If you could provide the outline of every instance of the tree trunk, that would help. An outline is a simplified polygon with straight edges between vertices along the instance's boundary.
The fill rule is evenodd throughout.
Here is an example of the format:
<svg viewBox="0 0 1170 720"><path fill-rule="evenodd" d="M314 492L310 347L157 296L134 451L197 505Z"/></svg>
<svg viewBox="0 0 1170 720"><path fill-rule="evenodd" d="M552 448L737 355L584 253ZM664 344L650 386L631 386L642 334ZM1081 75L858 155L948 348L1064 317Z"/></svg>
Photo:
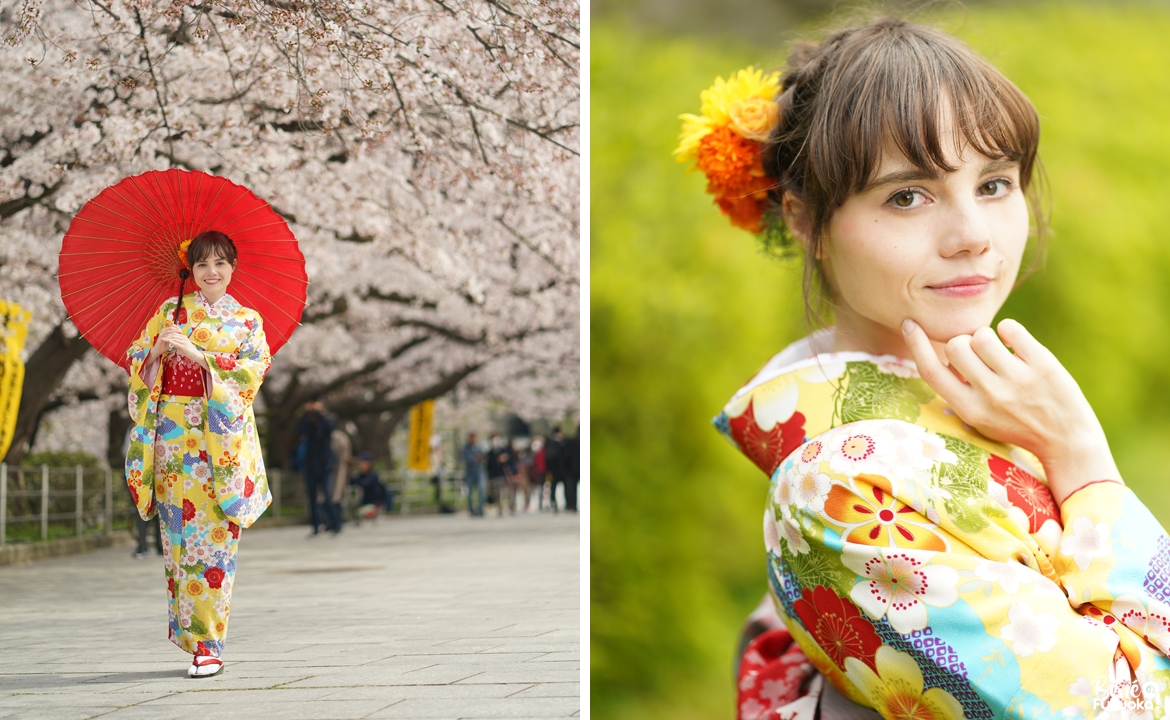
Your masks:
<svg viewBox="0 0 1170 720"><path fill-rule="evenodd" d="M18 465L31 446L43 414L44 408L49 398L58 387L73 364L87 353L91 347L90 343L80 336L72 338L66 337L62 323L55 327L32 354L26 363L25 375L13 439L5 460L10 465Z"/></svg>

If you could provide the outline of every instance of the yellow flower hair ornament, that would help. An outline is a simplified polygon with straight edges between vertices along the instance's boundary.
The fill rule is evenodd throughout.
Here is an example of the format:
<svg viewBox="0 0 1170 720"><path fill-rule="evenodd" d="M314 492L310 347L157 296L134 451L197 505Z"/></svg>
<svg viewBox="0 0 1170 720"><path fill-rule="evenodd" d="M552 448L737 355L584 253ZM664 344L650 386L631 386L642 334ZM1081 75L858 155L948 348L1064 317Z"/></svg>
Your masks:
<svg viewBox="0 0 1170 720"><path fill-rule="evenodd" d="M188 257L188 249L193 239L187 239L180 243L177 249L177 254L183 268L189 268Z"/></svg>
<svg viewBox="0 0 1170 720"><path fill-rule="evenodd" d="M776 180L765 175L761 155L762 144L779 122L779 111L775 99L780 90L780 75L777 71L768 75L751 66L732 75L726 81L721 77L700 94L701 115L685 114L679 116L683 123L679 146L673 153L679 163L691 163L705 174L708 180L707 192L713 195L716 203L735 226L757 234L767 230L768 190L774 186Z"/></svg>

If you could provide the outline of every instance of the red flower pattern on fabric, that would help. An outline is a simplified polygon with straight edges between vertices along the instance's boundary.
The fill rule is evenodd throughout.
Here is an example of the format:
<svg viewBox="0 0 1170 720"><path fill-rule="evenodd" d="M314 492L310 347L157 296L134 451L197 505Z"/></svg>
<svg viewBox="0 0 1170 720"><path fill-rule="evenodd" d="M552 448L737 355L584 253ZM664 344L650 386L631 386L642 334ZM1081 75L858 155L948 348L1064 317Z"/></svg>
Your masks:
<svg viewBox="0 0 1170 720"><path fill-rule="evenodd" d="M219 568L213 567L205 570L203 576L210 588L216 589L220 589L224 580L226 575L224 571Z"/></svg>
<svg viewBox="0 0 1170 720"><path fill-rule="evenodd" d="M810 590L806 588L802 592L802 597L794 602L794 610L812 637L838 667L844 670L846 657L852 657L863 662L876 672L876 651L883 643L871 623L851 601L841 598L832 590L822 585Z"/></svg>
<svg viewBox="0 0 1170 720"><path fill-rule="evenodd" d="M168 592L173 599L176 595L176 591L175 582L173 578L168 578Z"/></svg>
<svg viewBox="0 0 1170 720"><path fill-rule="evenodd" d="M187 323L188 320L187 311L185 307L179 309L177 321L177 324L181 325Z"/></svg>
<svg viewBox="0 0 1170 720"><path fill-rule="evenodd" d="M183 519L185 522L189 522L193 520L195 516L196 510L195 506L191 500L185 499L183 501Z"/></svg>
<svg viewBox="0 0 1170 720"><path fill-rule="evenodd" d="M221 369L227 371L234 369L236 365L235 358L228 355L215 355L215 364Z"/></svg>
<svg viewBox="0 0 1170 720"><path fill-rule="evenodd" d="M240 527L235 523L229 521L228 526L229 531L234 539L239 539L240 535Z"/></svg>
<svg viewBox="0 0 1170 720"><path fill-rule="evenodd" d="M254 482L249 478L245 478L244 485L244 498L250 498L254 491Z"/></svg>
<svg viewBox="0 0 1170 720"><path fill-rule="evenodd" d="M777 422L770 430L764 431L756 422L752 399L743 414L729 420L730 433L746 456L770 477L783 460L789 454L803 444L805 437L804 425L806 416L797 411L784 423Z"/></svg>
<svg viewBox="0 0 1170 720"><path fill-rule="evenodd" d="M748 644L741 659L738 680L737 720L775 720L786 715L782 714L784 706L807 694L805 688L808 680L816 671L786 629L780 628L763 632Z"/></svg>
<svg viewBox="0 0 1170 720"><path fill-rule="evenodd" d="M1042 482L1013 463L996 455L991 455L988 460L988 464L992 480L1006 488L1009 501L1028 516L1030 533L1036 533L1046 520L1052 519L1060 523L1060 512L1048 488Z"/></svg>

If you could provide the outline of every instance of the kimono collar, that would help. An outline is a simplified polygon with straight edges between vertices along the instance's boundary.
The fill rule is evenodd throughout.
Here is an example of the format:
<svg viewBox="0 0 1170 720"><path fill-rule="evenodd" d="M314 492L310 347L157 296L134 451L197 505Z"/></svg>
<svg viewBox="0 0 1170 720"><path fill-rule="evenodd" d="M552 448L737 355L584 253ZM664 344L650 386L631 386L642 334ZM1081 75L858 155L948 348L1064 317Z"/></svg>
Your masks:
<svg viewBox="0 0 1170 720"><path fill-rule="evenodd" d="M832 352L832 329L801 339L775 356L729 400L714 422L715 427L769 474L787 454L807 440L838 426L862 420L897 420L921 426L932 432L960 439L1006 458L1027 456L1029 466L1040 466L1029 454L986 438L962 421L947 404L920 378L914 362L891 355L877 355L861 352ZM768 458L756 457L766 445ZM1042 476L1042 471L1027 467L1032 474Z"/></svg>
<svg viewBox="0 0 1170 720"><path fill-rule="evenodd" d="M226 317L242 306L227 292L222 296L215 303L211 303L202 292L201 290L196 290L194 296L196 304L203 307L211 316L217 316Z"/></svg>

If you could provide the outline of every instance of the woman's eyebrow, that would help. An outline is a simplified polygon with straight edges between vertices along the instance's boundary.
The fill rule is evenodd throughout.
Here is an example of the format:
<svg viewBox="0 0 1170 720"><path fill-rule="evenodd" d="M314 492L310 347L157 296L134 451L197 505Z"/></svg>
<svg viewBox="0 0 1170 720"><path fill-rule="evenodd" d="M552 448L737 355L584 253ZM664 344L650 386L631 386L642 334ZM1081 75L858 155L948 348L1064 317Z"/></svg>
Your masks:
<svg viewBox="0 0 1170 720"><path fill-rule="evenodd" d="M1017 169L1020 164L1016 161L1005 159L1000 159L991 161L983 167L980 174L983 175L1013 169Z"/></svg>
<svg viewBox="0 0 1170 720"><path fill-rule="evenodd" d="M900 184L910 182L916 182L932 180L937 180L942 176L936 171L928 171L917 168L909 168L911 169L897 170L883 175L867 183L863 191L890 184Z"/></svg>
<svg viewBox="0 0 1170 720"><path fill-rule="evenodd" d="M881 176L867 183L863 191L867 191L884 185L937 180L941 178L941 173L935 170L925 170L918 168L908 168L891 172ZM1019 168L1019 162L1006 159L996 159L988 162L980 171L980 175L984 175Z"/></svg>

